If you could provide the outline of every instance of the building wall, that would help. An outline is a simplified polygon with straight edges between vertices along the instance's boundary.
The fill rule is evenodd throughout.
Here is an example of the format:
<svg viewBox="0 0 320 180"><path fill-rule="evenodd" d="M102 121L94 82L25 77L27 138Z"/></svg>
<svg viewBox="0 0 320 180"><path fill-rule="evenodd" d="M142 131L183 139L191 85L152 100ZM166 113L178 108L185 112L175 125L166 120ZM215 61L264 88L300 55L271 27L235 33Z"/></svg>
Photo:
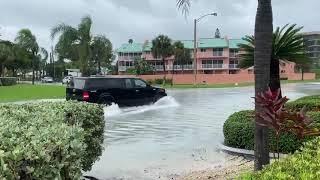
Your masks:
<svg viewBox="0 0 320 180"><path fill-rule="evenodd" d="M197 74L197 84L217 84L236 83L241 83L254 82L254 74L246 74L242 73L244 74ZM174 84L193 84L194 82L194 75L192 74L167 74L166 77L168 79L173 79ZM164 75L141 75L137 77L139 77L145 80L149 80L162 79ZM302 74L300 73L289 73L284 75L289 78L287 79L290 80L301 80L302 78ZM304 73L304 80L311 80L315 79L315 73Z"/></svg>

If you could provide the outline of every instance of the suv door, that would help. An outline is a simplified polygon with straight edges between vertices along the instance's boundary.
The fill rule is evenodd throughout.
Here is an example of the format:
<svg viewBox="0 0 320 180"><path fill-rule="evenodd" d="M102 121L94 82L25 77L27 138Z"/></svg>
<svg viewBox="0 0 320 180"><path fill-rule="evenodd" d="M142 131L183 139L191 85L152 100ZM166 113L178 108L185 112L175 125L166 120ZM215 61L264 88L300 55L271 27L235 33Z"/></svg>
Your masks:
<svg viewBox="0 0 320 180"><path fill-rule="evenodd" d="M135 92L137 97L138 99L139 97L139 102L142 104L147 104L153 102L154 97L155 95L156 89L155 89L148 85L147 84L146 82L140 79L133 79Z"/></svg>

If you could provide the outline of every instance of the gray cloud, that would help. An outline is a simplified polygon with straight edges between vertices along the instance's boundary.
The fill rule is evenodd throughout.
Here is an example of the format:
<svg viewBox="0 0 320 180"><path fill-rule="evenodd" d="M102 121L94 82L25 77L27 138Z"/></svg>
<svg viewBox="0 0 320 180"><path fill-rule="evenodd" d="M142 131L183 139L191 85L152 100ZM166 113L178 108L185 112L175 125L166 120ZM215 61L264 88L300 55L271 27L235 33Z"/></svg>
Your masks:
<svg viewBox="0 0 320 180"><path fill-rule="evenodd" d="M119 47L121 43L127 42L129 38L142 42L147 39L151 39L160 33L169 35L173 39L193 39L193 18L198 17L203 14L211 12L216 12L220 15L217 17L208 17L199 22L198 29L198 33L200 37L213 37L216 28L220 28L221 34L228 37L239 38L244 35L253 33L254 23L257 1L255 0L226 0L222 1L210 0L194 0L187 19L176 9L176 0L67 0L30 0L26 1L22 0L0 0L0 28L1 38L13 40L18 30L22 28L30 28L37 37L39 44L44 47L49 48L52 43L49 36L51 28L55 25L62 22L76 26L84 15L90 15L93 20L93 34L104 34L112 41L115 47ZM304 26L304 31L320 30L320 24L316 19L320 19L320 15L317 8L320 4L319 0L308 0L308 2L299 0L273 0L274 26L281 26L288 23L296 23L301 26Z"/></svg>

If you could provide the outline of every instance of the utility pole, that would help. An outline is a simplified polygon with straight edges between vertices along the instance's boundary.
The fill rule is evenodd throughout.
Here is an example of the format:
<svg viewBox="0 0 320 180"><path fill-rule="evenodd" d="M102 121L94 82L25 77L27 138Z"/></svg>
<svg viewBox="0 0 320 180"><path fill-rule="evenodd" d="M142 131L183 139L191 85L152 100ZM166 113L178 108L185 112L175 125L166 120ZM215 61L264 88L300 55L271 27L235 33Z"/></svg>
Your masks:
<svg viewBox="0 0 320 180"><path fill-rule="evenodd" d="M206 14L202 16L197 19L194 19L194 57L193 55L194 59L194 85L196 85L197 81L197 47L198 49L197 44L197 22L198 22L203 18L207 16L217 16L217 13L208 13L210 14Z"/></svg>
<svg viewBox="0 0 320 180"><path fill-rule="evenodd" d="M193 71L194 77L194 86L196 85L197 81L197 35L196 37L197 31L197 19L194 19L194 51L193 55L194 59L193 58L194 62L194 73Z"/></svg>

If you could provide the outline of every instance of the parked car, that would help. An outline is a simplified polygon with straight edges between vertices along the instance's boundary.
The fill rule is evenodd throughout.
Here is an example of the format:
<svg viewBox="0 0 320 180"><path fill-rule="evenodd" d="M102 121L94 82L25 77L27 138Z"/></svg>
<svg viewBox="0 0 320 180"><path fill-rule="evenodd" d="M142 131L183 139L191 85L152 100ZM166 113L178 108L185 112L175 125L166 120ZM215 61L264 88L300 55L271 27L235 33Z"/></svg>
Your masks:
<svg viewBox="0 0 320 180"><path fill-rule="evenodd" d="M62 83L63 84L69 84L72 78L72 76L67 76L63 78Z"/></svg>
<svg viewBox="0 0 320 180"><path fill-rule="evenodd" d="M110 105L114 102L120 106L136 106L154 103L163 97L167 95L165 89L153 87L143 80L139 78L125 77L81 77L77 78L73 78L69 85L66 89L66 100L75 100Z"/></svg>
<svg viewBox="0 0 320 180"><path fill-rule="evenodd" d="M51 77L43 77L41 80L42 83L53 83L53 78Z"/></svg>

